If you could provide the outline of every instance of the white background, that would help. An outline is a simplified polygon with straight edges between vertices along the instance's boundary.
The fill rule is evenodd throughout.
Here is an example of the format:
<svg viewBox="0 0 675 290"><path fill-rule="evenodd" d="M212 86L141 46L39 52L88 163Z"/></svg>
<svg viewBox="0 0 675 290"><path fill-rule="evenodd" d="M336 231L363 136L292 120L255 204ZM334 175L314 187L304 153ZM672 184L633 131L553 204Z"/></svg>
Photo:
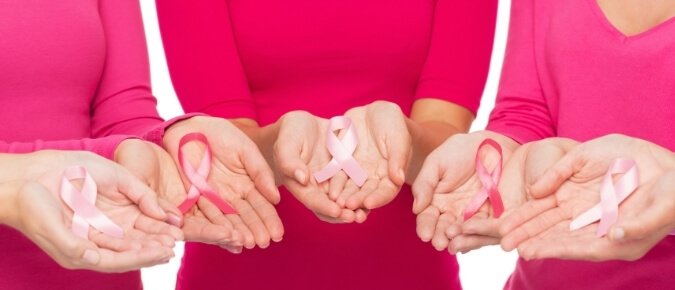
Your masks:
<svg viewBox="0 0 675 290"><path fill-rule="evenodd" d="M478 289L501 289L514 267L517 256L515 252L505 253L497 245L477 250L465 255L459 254L460 276L464 288L469 290ZM161 115L166 119L183 114L172 87L167 68L158 27L154 1L141 1L142 9L149 48L152 76L152 84L154 93L158 100L158 109ZM510 1L501 0L499 6L497 29L491 66L487 84L477 118L472 127L472 131L483 129L487 122L488 115L494 105L500 71L504 54L510 6ZM174 289L176 275L183 252L183 243L178 243L175 249L176 257L168 264L142 270L144 285L147 290L156 290Z"/></svg>

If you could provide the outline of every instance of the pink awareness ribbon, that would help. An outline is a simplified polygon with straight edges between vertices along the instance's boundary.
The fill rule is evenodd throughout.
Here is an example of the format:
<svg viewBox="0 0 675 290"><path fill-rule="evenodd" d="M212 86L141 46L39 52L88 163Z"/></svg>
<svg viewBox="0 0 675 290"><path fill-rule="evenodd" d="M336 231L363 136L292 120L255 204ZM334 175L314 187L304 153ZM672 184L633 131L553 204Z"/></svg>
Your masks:
<svg viewBox="0 0 675 290"><path fill-rule="evenodd" d="M501 146L495 141L491 139L485 139L479 146L476 153L475 162L475 166L478 177L482 185L482 187L479 192L468 205L464 212L463 216L465 221L473 216L488 198L490 200L495 218L499 218L505 209L499 192L497 186L501 177L503 156ZM494 170L490 173L489 173L480 159L480 155L479 155L481 148L488 145L489 145L495 148L499 154L499 161Z"/></svg>
<svg viewBox="0 0 675 290"><path fill-rule="evenodd" d="M97 194L97 187L95 182L91 176L84 167L78 166L73 166L64 170L60 188L60 195L65 204L69 206L74 212L72 223L72 232L77 236L83 239L88 239L89 227L90 226L103 233L118 238L123 238L124 234L123 229L111 220L99 209L95 205ZM81 191L76 189L69 180L84 178L84 183Z"/></svg>
<svg viewBox="0 0 675 290"><path fill-rule="evenodd" d="M636 164L632 159L626 158L617 158L612 161L608 170L604 175L600 191L600 203L585 212L573 220L570 224L570 230L575 230L586 226L600 219L600 222L596 234L597 238L605 235L609 229L618 219L618 205L622 202L631 194L632 194L639 185L639 176ZM625 174L613 185L612 174Z"/></svg>
<svg viewBox="0 0 675 290"><path fill-rule="evenodd" d="M320 183L332 177L342 169L360 188L364 184L368 176L352 155L355 150L358 143L358 137L352 121L349 117L337 116L330 119L326 136L326 145L329 152L333 157L329 164L319 171L313 174L317 181ZM348 129L341 141L333 132L341 129Z"/></svg>
<svg viewBox="0 0 675 290"><path fill-rule="evenodd" d="M179 162L186 177L192 184L189 190L186 200L181 203L178 207L185 214L197 201L202 194L225 214L238 214L237 210L221 198L211 186L207 182L207 178L210 172L212 160L211 150L206 136L200 133L189 133L182 137L179 143ZM198 141L206 144L206 149L198 168L197 170L189 163L182 150L183 146L192 141Z"/></svg>

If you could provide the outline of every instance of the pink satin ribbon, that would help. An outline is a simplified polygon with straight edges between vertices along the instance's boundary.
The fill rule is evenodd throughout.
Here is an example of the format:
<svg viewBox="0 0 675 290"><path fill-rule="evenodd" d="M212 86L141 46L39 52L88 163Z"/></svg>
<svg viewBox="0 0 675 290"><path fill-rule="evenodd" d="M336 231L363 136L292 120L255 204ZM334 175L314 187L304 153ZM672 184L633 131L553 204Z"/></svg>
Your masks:
<svg viewBox="0 0 675 290"><path fill-rule="evenodd" d="M479 179L482 184L482 188L466 208L463 215L465 221L472 217L489 197L495 218L499 218L505 209L499 192L497 186L501 177L503 157L501 146L495 141L491 139L485 139L479 146L476 153L475 162L476 173ZM489 145L495 148L499 154L499 161L494 170L490 173L489 173L480 159L480 148Z"/></svg>
<svg viewBox="0 0 675 290"><path fill-rule="evenodd" d="M95 205L97 194L97 187L95 182L86 169L80 166L74 166L66 169L63 174L60 189L60 195L62 199L74 212L72 223L72 232L77 236L83 239L88 239L89 227L90 225L97 230L108 235L118 238L123 238L124 233L123 229L111 220L99 209ZM84 179L84 183L81 191L76 189L69 181L74 179Z"/></svg>
<svg viewBox="0 0 675 290"><path fill-rule="evenodd" d="M206 136L200 133L189 133L182 137L179 143L179 161L182 169L187 179L193 184L190 188L186 199L178 207L184 214L195 204L202 194L225 214L238 214L237 210L221 198L211 186L207 182L207 178L210 172L212 160L211 150ZM206 149L199 166L197 170L189 163L182 150L183 146L192 141L198 141L206 144Z"/></svg>
<svg viewBox="0 0 675 290"><path fill-rule="evenodd" d="M319 171L314 173L313 175L319 183L331 178L342 169L360 188L364 184L368 176L352 155L355 150L358 143L358 137L353 124L350 118L342 116L337 116L329 120L329 127L326 133L326 145L329 152L333 157L329 164ZM347 129L342 140L338 139L334 132L341 129Z"/></svg>
<svg viewBox="0 0 675 290"><path fill-rule="evenodd" d="M601 237L606 234L610 226L617 222L618 214L618 205L622 202L631 194L632 194L639 185L639 176L636 164L632 159L624 158L616 158L611 164L603 179L600 191L600 203L585 212L572 221L570 225L570 230L575 230L586 226L600 219L600 222L596 234L597 237ZM613 185L612 174L625 174Z"/></svg>

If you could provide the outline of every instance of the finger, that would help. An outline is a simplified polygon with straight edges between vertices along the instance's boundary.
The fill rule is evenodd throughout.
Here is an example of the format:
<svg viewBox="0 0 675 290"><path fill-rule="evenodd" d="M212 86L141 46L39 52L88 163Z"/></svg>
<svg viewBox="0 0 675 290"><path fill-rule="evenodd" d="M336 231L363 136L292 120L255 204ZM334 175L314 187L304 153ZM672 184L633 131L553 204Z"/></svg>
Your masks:
<svg viewBox="0 0 675 290"><path fill-rule="evenodd" d="M516 247L521 243L542 233L564 220L569 219L569 217L559 208L554 208L543 213L521 225L520 227L516 228L502 238L501 246L506 251L510 251Z"/></svg>
<svg viewBox="0 0 675 290"><path fill-rule="evenodd" d="M231 245L229 244L225 244L220 246L222 248L233 254L239 254L243 252L243 247L241 246Z"/></svg>
<svg viewBox="0 0 675 290"><path fill-rule="evenodd" d="M366 221L367 217L367 216L370 212L370 210L368 209L356 209L355 211L356 217L355 221L358 223L362 223Z"/></svg>
<svg viewBox="0 0 675 290"><path fill-rule="evenodd" d="M525 184L526 188L534 184L537 180L541 178L544 173L555 165L559 160L563 158L566 152L561 146L562 138L555 138L551 140L547 139L529 144L530 148L525 161L525 170L524 174L525 178ZM542 196L538 196L534 198L539 198Z"/></svg>
<svg viewBox="0 0 675 290"><path fill-rule="evenodd" d="M528 194L534 198L542 198L552 194L567 180L575 173L579 171L583 166L585 161L583 160L581 155L575 153L578 151L572 151L563 157L551 167L537 180L528 189Z"/></svg>
<svg viewBox="0 0 675 290"><path fill-rule="evenodd" d="M247 195L247 201L252 207L263 222L268 232L270 237L273 241L278 242L282 240L284 232L284 228L281 220L274 206L265 199L258 192L254 192Z"/></svg>
<svg viewBox="0 0 675 290"><path fill-rule="evenodd" d="M444 213L439 216L434 235L431 242L435 249L439 251L446 249L448 246L450 241L447 237L445 233L446 229L457 220L452 216Z"/></svg>
<svg viewBox="0 0 675 290"><path fill-rule="evenodd" d="M501 235L499 231L502 221L502 219L484 218L478 218L474 217L470 219L462 224L462 231L464 234L486 236L501 239Z"/></svg>
<svg viewBox="0 0 675 290"><path fill-rule="evenodd" d="M218 208L205 198L201 197L198 200L198 205L201 211L211 220L221 220L222 222L223 217L228 220L227 225L229 225L242 235L242 241L244 246L249 249L255 247L255 239L253 234L240 217L239 215L234 214L230 214L224 215ZM241 209L237 208L238 204L233 204L237 210L241 213Z"/></svg>
<svg viewBox="0 0 675 290"><path fill-rule="evenodd" d="M340 171L328 180L328 197L332 200L338 203L338 205L342 206L344 205L344 203L341 205L338 201L342 195L347 193L344 193L346 185L349 180L349 176L343 171ZM351 189L350 195L359 188L354 188L356 184L353 185ZM343 197L344 201L348 199Z"/></svg>
<svg viewBox="0 0 675 290"><path fill-rule="evenodd" d="M387 204L393 200L397 195L401 187L393 183L390 180L386 179L379 182L378 188L368 195L367 195L363 201L363 205L365 208L372 209L381 207Z"/></svg>
<svg viewBox="0 0 675 290"><path fill-rule="evenodd" d="M345 205L349 199L362 189L357 186L351 179L348 179L342 187L342 189L339 195L335 201L338 205L344 208L349 208ZM366 187L362 190L369 190L377 185L375 185L373 185L373 180L366 180L372 182ZM362 203L362 200L357 200L355 208L361 207ZM376 184L377 181L374 181ZM365 187L365 182L364 185Z"/></svg>
<svg viewBox="0 0 675 290"><path fill-rule="evenodd" d="M98 252L100 258L97 264L93 267L91 269L107 272L124 272L166 263L174 256L173 250L171 248L163 247L149 247L139 250L135 250L119 252L103 249L99 249Z"/></svg>
<svg viewBox="0 0 675 290"><path fill-rule="evenodd" d="M652 235L669 231L674 227L673 224L675 220L675 195L675 171L669 171L662 175L654 185L650 194L650 201L647 209L640 211L636 216L629 219L621 220L614 225L609 230L609 238L614 241L635 240L643 239Z"/></svg>
<svg viewBox="0 0 675 290"><path fill-rule="evenodd" d="M135 222L135 227L136 229L148 234L159 234L166 235L171 237L175 240L183 240L184 238L183 231L182 233L181 229L166 223L159 221L153 219L143 215L139 215Z"/></svg>
<svg viewBox="0 0 675 290"><path fill-rule="evenodd" d="M100 248L108 249L113 251L120 252L134 250L140 250L143 246L143 241L134 239L128 239L127 235L134 230L125 230L125 237L127 237L122 239L110 236L90 229L89 240L96 244Z"/></svg>
<svg viewBox="0 0 675 290"><path fill-rule="evenodd" d="M274 204L277 204L280 200L280 194L276 186L273 172L262 155L253 142L247 140L248 146L242 146L240 151L241 161L247 173L254 182L256 189L267 199ZM250 149L254 147L254 151Z"/></svg>
<svg viewBox="0 0 675 290"><path fill-rule="evenodd" d="M449 253L455 254L460 252L464 254L472 250L478 249L484 246L493 245L499 244L500 239L496 237L478 235L466 234L462 234L452 239L448 247Z"/></svg>
<svg viewBox="0 0 675 290"><path fill-rule="evenodd" d="M116 177L118 190L133 202L138 205L141 212L150 217L162 221L166 221L168 217L159 205L158 199L156 193L145 184L122 167L116 167Z"/></svg>
<svg viewBox="0 0 675 290"><path fill-rule="evenodd" d="M431 205L433 195L442 177L442 173L439 170L441 166L434 157L433 152L424 162L421 170L412 186L412 191L414 199L413 208L413 213L418 214Z"/></svg>
<svg viewBox="0 0 675 290"><path fill-rule="evenodd" d="M239 233L240 237L238 240L233 237L234 228L211 223L206 220L200 221L198 217L187 217L183 228L182 228L186 241L193 241L211 244L217 244L232 243L236 242L240 243L239 246L243 243L243 237Z"/></svg>
<svg viewBox="0 0 675 290"><path fill-rule="evenodd" d="M358 208L371 208L366 206L365 205L365 200L373 193L377 190L379 185L380 185L381 181L376 179L367 179L361 188L358 188L352 181L350 185L349 183L350 190L345 190L345 193L340 196L338 200L338 205L340 200L345 199L345 207L354 210Z"/></svg>
<svg viewBox="0 0 675 290"><path fill-rule="evenodd" d="M404 124L399 124L397 128L402 128L405 130L398 130L386 131L391 134L386 135L384 139L386 150L382 155L387 158L388 172L389 177L394 184L401 186L405 183L405 169L407 168L412 148L412 142L411 137L407 130L405 122L401 122Z"/></svg>
<svg viewBox="0 0 675 290"><path fill-rule="evenodd" d="M515 229L534 218L547 211L553 209L556 205L556 201L555 196L550 196L543 199L529 201L513 211L512 213L505 217L503 219L499 228L499 236L505 237L511 233ZM503 239L502 243L502 247L506 252L514 249L517 245L507 243L507 245Z"/></svg>
<svg viewBox="0 0 675 290"><path fill-rule="evenodd" d="M307 185L312 176L306 163L301 158L302 144L296 144L295 139L288 141L281 140L284 138L280 136L274 147L274 153L275 165L281 175L293 179L298 183L302 185Z"/></svg>
<svg viewBox="0 0 675 290"><path fill-rule="evenodd" d="M440 211L436 207L430 206L418 214L416 220L416 231L421 240L425 242L429 242L433 238L440 215Z"/></svg>
<svg viewBox="0 0 675 290"><path fill-rule="evenodd" d="M262 220L252 206L247 201L243 200L238 200L233 204L239 213L239 217L250 231L253 236L255 244L262 248L269 246L270 240L270 236L265 225ZM260 194L256 193L252 195Z"/></svg>
<svg viewBox="0 0 675 290"><path fill-rule="evenodd" d="M163 198L159 198L158 201L161 208L166 212L167 216L167 223L175 227L182 228L184 224L184 217L181 211L172 204L167 200Z"/></svg>
<svg viewBox="0 0 675 290"><path fill-rule="evenodd" d="M307 186L302 186L293 180L287 179L283 182L290 191L291 191L298 201L314 212L330 217L334 218L338 217L341 213L342 208L336 203L328 198L328 195L321 192L318 187L315 181L311 181Z"/></svg>

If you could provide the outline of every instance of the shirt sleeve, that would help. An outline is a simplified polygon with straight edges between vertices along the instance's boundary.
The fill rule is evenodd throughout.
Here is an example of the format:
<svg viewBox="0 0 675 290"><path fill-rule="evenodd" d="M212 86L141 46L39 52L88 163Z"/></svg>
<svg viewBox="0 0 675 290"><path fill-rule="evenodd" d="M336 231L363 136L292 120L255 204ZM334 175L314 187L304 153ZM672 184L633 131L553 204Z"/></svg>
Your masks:
<svg viewBox="0 0 675 290"><path fill-rule="evenodd" d="M186 1L178 0L156 0L158 17L166 56L173 84L185 112L203 112L210 115L232 118L249 118L257 120L257 113L235 42L228 7L226 1L218 0Z"/></svg>
<svg viewBox="0 0 675 290"><path fill-rule="evenodd" d="M446 100L469 109L475 114L478 109L487 78L494 38L498 0L462 1L438 0L435 7L432 34L427 58L418 82L415 99L426 98L434 98Z"/></svg>
<svg viewBox="0 0 675 290"><path fill-rule="evenodd" d="M114 160L114 153L118 145L123 141L130 138L135 138L134 136L126 135L112 135L107 137L95 139L63 140L55 141L46 141L38 140L34 142L13 142L9 143L0 141L0 152L5 153L15 153L13 154L28 153L43 150L54 150L77 151L90 151L108 159Z"/></svg>
<svg viewBox="0 0 675 290"><path fill-rule="evenodd" d="M535 61L534 34L534 0L512 0L509 33L498 93L495 106L491 113L487 129L508 136L521 144L549 137L554 137L556 133L541 86Z"/></svg>
<svg viewBox="0 0 675 290"><path fill-rule="evenodd" d="M181 115L165 123L159 115L156 108L157 102L152 93L147 48L139 0L105 0L100 2L99 11L106 39L106 60L99 86L92 104L91 137L96 138L117 134L127 134L139 137L162 146L162 138L166 129L175 122L194 116L195 114ZM110 155L112 152L105 152L101 155ZM115 147L107 149L114 151Z"/></svg>

